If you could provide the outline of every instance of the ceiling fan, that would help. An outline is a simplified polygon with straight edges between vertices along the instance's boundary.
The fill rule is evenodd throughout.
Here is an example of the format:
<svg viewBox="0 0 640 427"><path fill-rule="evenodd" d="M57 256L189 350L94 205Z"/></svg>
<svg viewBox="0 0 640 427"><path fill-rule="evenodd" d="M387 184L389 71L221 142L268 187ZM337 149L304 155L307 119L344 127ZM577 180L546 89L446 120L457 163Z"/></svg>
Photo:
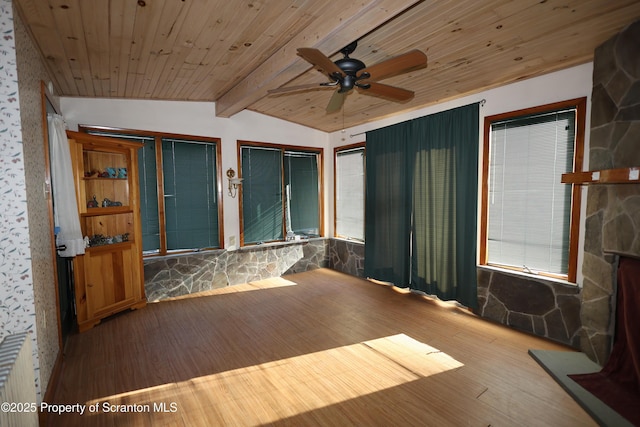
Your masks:
<svg viewBox="0 0 640 427"><path fill-rule="evenodd" d="M286 87L270 90L268 94L275 94L322 88L337 88L329 102L326 109L327 113L332 113L341 109L348 92L355 88L361 93L379 96L399 102L407 101L413 98L415 92L401 88L380 83L378 81L427 66L427 57L421 50L414 50L367 67L362 61L348 56L355 51L358 42L353 42L339 51L345 56L334 62L317 49L313 48L297 48L298 55L325 73L330 78L328 82Z"/></svg>

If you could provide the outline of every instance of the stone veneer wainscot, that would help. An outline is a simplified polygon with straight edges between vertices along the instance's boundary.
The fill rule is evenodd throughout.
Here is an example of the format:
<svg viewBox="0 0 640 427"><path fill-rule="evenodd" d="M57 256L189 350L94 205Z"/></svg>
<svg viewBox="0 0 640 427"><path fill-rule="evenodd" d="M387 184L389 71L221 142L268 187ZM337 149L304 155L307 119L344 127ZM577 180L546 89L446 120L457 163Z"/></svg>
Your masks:
<svg viewBox="0 0 640 427"><path fill-rule="evenodd" d="M336 239L316 238L298 242L289 242L245 247L234 251L216 250L160 257L151 257L144 260L145 285L147 298L150 302L228 286L326 267L357 276L363 277L364 244Z"/></svg>

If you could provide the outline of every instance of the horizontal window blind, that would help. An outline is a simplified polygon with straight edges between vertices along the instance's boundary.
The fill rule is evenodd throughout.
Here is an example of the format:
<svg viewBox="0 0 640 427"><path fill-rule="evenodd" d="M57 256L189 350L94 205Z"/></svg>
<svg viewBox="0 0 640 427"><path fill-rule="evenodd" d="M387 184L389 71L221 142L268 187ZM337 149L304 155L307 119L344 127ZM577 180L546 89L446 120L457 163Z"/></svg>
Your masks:
<svg viewBox="0 0 640 427"><path fill-rule="evenodd" d="M218 174L217 167L218 144L209 139L205 140L174 137L154 133L136 134L110 130L88 129L86 133L144 143L138 154L139 186L143 253L147 255L160 253L163 245L161 241L161 229L164 225L166 251L195 250L220 247L220 230L217 185ZM158 195L158 173L161 174L164 184L161 190L162 194ZM161 220L159 197L164 197L164 216ZM158 157L157 150L162 151Z"/></svg>
<svg viewBox="0 0 640 427"><path fill-rule="evenodd" d="M365 183L364 179L365 155L364 147L355 149L338 152L336 156L336 169L335 173L336 185L336 235L342 237L364 241L364 207Z"/></svg>
<svg viewBox="0 0 640 427"><path fill-rule="evenodd" d="M571 110L525 117L491 124L488 214L488 263L511 266L557 274L566 274L568 266L571 207L571 185L561 184L561 174L573 171L576 111Z"/></svg>
<svg viewBox="0 0 640 427"><path fill-rule="evenodd" d="M283 239L283 219L282 150L269 148L241 146L242 188L242 206L244 243L258 243Z"/></svg>
<svg viewBox="0 0 640 427"><path fill-rule="evenodd" d="M287 232L292 232L299 235L318 236L319 230L319 214L318 162L316 153L289 152L285 150L284 154L286 201L288 209L287 222Z"/></svg>
<svg viewBox="0 0 640 427"><path fill-rule="evenodd" d="M162 138L165 210L167 250L178 250L219 247L216 180L217 175L216 164L216 149L215 144L173 139Z"/></svg>

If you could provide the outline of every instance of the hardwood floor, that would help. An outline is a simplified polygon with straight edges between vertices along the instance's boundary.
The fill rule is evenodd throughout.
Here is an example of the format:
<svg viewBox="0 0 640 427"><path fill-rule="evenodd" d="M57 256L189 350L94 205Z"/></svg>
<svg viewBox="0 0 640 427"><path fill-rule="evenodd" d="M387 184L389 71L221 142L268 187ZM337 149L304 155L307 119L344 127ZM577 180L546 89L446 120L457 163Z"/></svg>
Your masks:
<svg viewBox="0 0 640 427"><path fill-rule="evenodd" d="M563 350L567 348L480 319L461 309L414 294L324 269L226 288L165 302L149 304L146 308L116 316L89 331L70 337L58 390L52 403L86 405L84 415L77 413L81 406L66 409L74 412L48 416L50 426L238 426L251 425L512 426L587 426L596 424L526 352L530 348Z"/></svg>

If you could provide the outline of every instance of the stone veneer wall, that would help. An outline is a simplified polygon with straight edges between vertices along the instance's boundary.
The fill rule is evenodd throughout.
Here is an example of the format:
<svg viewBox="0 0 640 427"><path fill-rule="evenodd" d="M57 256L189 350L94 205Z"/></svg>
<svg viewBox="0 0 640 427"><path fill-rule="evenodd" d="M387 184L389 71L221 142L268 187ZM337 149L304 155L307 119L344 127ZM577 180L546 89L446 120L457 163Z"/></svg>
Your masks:
<svg viewBox="0 0 640 427"><path fill-rule="evenodd" d="M527 332L573 346L578 348L581 328L580 317L580 288L574 285L520 275L487 268L478 267L478 314L483 317Z"/></svg>
<svg viewBox="0 0 640 427"><path fill-rule="evenodd" d="M330 253L329 254L330 268L345 273L355 276L364 278L364 243L351 241L340 239L330 239L329 246Z"/></svg>
<svg viewBox="0 0 640 427"><path fill-rule="evenodd" d="M183 295L295 273L326 267L363 278L364 272L364 244L336 239L317 238L306 241L247 247L234 251L219 250L144 259L145 288L148 301L152 302Z"/></svg>
<svg viewBox="0 0 640 427"><path fill-rule="evenodd" d="M148 302L152 302L183 295L295 273L328 266L328 241L322 237L301 242L294 242L246 247L234 251L218 250L144 259L145 288Z"/></svg>
<svg viewBox="0 0 640 427"><path fill-rule="evenodd" d="M618 257L614 253L640 257L640 184L589 185L587 199L587 216L584 248L585 252L582 270L584 276L581 319L583 328L580 348L592 359L603 366L610 354L613 332L615 281ZM596 49L594 61L589 169L594 170L634 167L640 167L640 21L636 21Z"/></svg>

